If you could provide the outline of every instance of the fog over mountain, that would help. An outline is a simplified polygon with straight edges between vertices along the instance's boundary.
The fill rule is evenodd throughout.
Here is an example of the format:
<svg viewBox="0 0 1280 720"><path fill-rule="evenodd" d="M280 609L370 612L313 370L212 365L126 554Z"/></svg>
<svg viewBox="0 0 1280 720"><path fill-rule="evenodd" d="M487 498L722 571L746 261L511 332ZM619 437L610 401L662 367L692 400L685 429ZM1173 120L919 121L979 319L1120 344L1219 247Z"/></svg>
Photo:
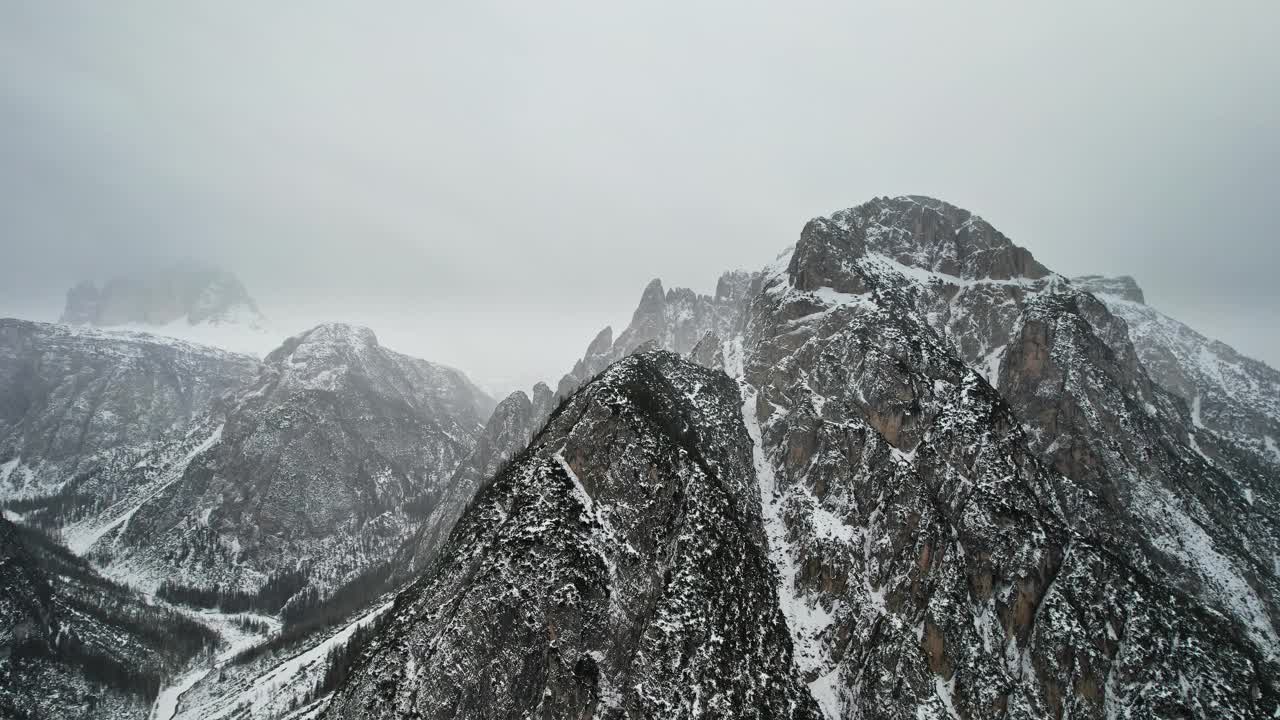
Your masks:
<svg viewBox="0 0 1280 720"><path fill-rule="evenodd" d="M806 219L878 194L925 193L977 210L1062 274L1133 274L1154 306L1277 366L1280 343L1269 314L1280 305L1275 273L1280 264L1271 212L1280 183L1280 52L1270 33L1280 19L1275 3L1094 3L1047 9L1014 4L807 3L797 6L658 3L623 9L572 3L431 5L322 2L300 7L132 2L25 3L4 8L0 37L0 244L6 262L0 313L56 320L65 290L80 280L191 259L236 272L283 335L330 320L366 323L399 349L469 369L482 383L512 387L558 374L596 327L624 323L637 289L654 276L711 293L707 280L727 267L754 267Z"/></svg>
<svg viewBox="0 0 1280 720"><path fill-rule="evenodd" d="M1052 9L1025 4L643 4L217 3L67 1L0 8L0 719L96 720L659 720L1257 720L1280 717L1280 296L1273 207L1280 187L1280 11L1274 3L1087 3Z"/></svg>

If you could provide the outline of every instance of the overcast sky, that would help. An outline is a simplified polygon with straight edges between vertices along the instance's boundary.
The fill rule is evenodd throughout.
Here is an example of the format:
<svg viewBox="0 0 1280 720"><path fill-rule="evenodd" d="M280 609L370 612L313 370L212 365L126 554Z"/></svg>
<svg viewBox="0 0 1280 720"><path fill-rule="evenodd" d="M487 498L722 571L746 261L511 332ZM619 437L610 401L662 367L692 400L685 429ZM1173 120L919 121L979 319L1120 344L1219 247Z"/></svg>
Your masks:
<svg viewBox="0 0 1280 720"><path fill-rule="evenodd" d="M1274 218L1280 179L1280 2L900 3L607 3L109 2L4 2L0 23L0 314L56 317L66 288L76 279L187 260L218 264L238 273L283 335L325 318L365 321L392 347L460 366L492 386L560 376L606 322L621 329L650 277L709 292L722 269L760 267L796 238L805 220L885 194L926 193L975 211L1060 273L1134 274L1155 306L1280 367L1280 252Z"/></svg>

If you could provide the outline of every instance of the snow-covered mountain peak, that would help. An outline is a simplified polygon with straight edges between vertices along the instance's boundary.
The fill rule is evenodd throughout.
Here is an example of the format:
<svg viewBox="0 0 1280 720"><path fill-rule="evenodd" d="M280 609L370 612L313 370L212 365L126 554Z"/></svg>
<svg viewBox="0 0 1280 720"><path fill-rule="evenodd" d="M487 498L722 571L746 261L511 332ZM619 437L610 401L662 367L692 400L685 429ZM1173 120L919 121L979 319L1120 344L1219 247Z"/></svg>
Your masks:
<svg viewBox="0 0 1280 720"><path fill-rule="evenodd" d="M376 335L367 327L343 323L325 323L289 338L278 348L266 356L264 374L255 388L245 393L243 400L253 400L265 393L317 390L342 393L369 393L422 407L442 405L473 418L474 424L479 424L493 409L495 402L459 370L402 354L380 345Z"/></svg>
<svg viewBox="0 0 1280 720"><path fill-rule="evenodd" d="M1037 280L1050 275L1050 271L1036 260L1030 252L1014 243L984 220L968 211L939 200L922 196L902 196L893 198L876 198L866 203L838 212L827 218L816 218L806 225L793 257L793 272L809 270L811 276L830 274L834 268L820 269L811 265L848 262L869 252L882 254L903 265L965 280L1007 280L1017 278Z"/></svg>
<svg viewBox="0 0 1280 720"><path fill-rule="evenodd" d="M375 334L370 328L340 323L325 323L286 339L281 346L267 355L265 361L274 372L279 374L285 386L294 386L298 389L311 388L333 389L342 377L353 373L366 375L371 355L380 348Z"/></svg>
<svg viewBox="0 0 1280 720"><path fill-rule="evenodd" d="M340 348L358 351L378 347L379 343L376 335L373 330L365 326L334 322L321 324L286 339L279 348L268 355L268 360L286 355L297 356L299 352L310 351L322 348Z"/></svg>

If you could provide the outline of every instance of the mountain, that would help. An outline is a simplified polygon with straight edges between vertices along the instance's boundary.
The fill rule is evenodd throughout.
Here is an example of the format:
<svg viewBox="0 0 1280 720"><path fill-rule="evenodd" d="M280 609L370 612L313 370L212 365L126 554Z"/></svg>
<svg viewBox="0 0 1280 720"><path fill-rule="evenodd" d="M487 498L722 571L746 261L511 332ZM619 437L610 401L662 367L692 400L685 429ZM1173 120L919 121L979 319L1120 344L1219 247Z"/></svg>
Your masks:
<svg viewBox="0 0 1280 720"><path fill-rule="evenodd" d="M84 487L96 476L120 466L136 464L155 442L182 435L191 423L207 414L222 394L246 382L258 373L258 362L249 357L169 339L135 333L110 332L0 318L0 500L28 499L59 494L69 501L90 491Z"/></svg>
<svg viewBox="0 0 1280 720"><path fill-rule="evenodd" d="M417 531L443 514L439 507L452 496L452 479L464 461L483 463L487 446L481 423L492 414L491 429L507 411L493 413L495 403L459 371L388 350L368 328L326 324L289 339L262 361L164 337L5 320L0 326L0 383L7 454L5 516L63 537L70 550L48 539L44 544L104 583L155 607L194 606L195 630L231 646L216 662L217 672L196 668L185 674L181 661L147 667L147 694L167 684L162 700L167 712L232 711L250 689L232 685L236 677L261 686L258 668L275 678L277 694L287 700L306 694L329 649L354 632L345 616L392 587L391 562ZM287 672L271 659L293 648L314 653L320 665L295 665L296 673ZM97 572L146 593L133 596ZM81 583L67 592L93 594L92 586ZM90 697L107 697L113 689L86 690ZM145 693L132 700L145 715ZM15 707L34 700L18 691ZM257 627L240 627L247 611ZM252 635L280 629L271 639ZM533 430L520 430L521 447ZM293 682L294 696L278 687ZM500 433L490 442L508 442Z"/></svg>
<svg viewBox="0 0 1280 720"><path fill-rule="evenodd" d="M261 315L241 282L231 273L212 269L171 268L161 271L124 275L111 278L100 287L91 281L81 282L69 291L61 323L104 327L132 324L162 326L181 320L193 325L230 323L245 320L252 322L260 321Z"/></svg>
<svg viewBox="0 0 1280 720"><path fill-rule="evenodd" d="M1280 468L1280 372L1259 361L1245 357L1224 343L1208 338L1184 324L1147 305L1142 291L1131 277L1110 278L1089 276L1073 279L1073 283L1093 293L1111 313L1127 322L1130 337L1140 360L1155 381L1184 400L1191 409L1193 427L1207 429L1249 450L1272 465L1271 473Z"/></svg>
<svg viewBox="0 0 1280 720"><path fill-rule="evenodd" d="M1202 460L1190 445L1184 407L1147 377L1128 342L1123 322L971 214L930 198L881 199L808 223L789 261L767 271L742 339L743 376L756 395L753 415L773 477L766 480L779 520L771 537L787 592L801 604L791 623L802 661L832 717L949 716L1101 717L1126 712L1145 717L1175 717L1214 708L1218 717L1255 717L1276 707L1275 572L1266 548L1277 547L1273 512L1251 510L1246 489Z"/></svg>
<svg viewBox="0 0 1280 720"><path fill-rule="evenodd" d="M555 392L545 383L537 383L529 394L514 392L495 409L472 455L458 467L447 494L396 562L398 577L412 576L438 553L455 523L483 483L506 461L520 452L560 402L617 361L641 350L660 347L684 354L704 346L703 339L718 332L726 335L740 330L743 310L758 274L732 270L720 276L714 296L702 295L684 287L666 291L657 278L646 287L628 328L615 341L611 327L604 327L590 343L583 358L559 382Z"/></svg>
<svg viewBox="0 0 1280 720"><path fill-rule="evenodd" d="M528 396L520 391L509 396L495 408L470 455L460 464L444 487L445 491L411 542L401 549L404 556L397 559L395 563L397 577L406 580L411 579L435 558L455 525L482 486L500 470L509 460L526 447L536 431L535 423L541 423L550 413L540 413Z"/></svg>
<svg viewBox="0 0 1280 720"><path fill-rule="evenodd" d="M1276 372L1152 310L1131 278L1061 277L981 217L931 197L877 198L805 224L796 243L761 271L724 274L713 296L651 282L625 330L604 329L554 391L545 383L494 404L459 372L390 352L365 328L327 324L290 339L261 361L160 341L47 326L24 329L0 359L0 411L7 450L8 517L55 529L99 569L173 603L269 613L284 629L266 641L164 691L178 717L343 717L1262 718L1280 714L1280 489L1276 483ZM44 553L82 569L45 574L51 586L94 569L50 542ZM160 402L131 406L151 384L164 389ZM43 596L17 574L15 598Z"/></svg>
<svg viewBox="0 0 1280 720"><path fill-rule="evenodd" d="M818 710L792 666L790 641L775 590L776 577L765 553L750 441L741 423L737 387L727 378L662 352L640 354L617 363L561 406L527 451L506 466L477 496L436 561L378 622L379 631L323 717L674 717L707 716L819 718Z"/></svg>
<svg viewBox="0 0 1280 720"><path fill-rule="evenodd" d="M316 600L388 557L436 504L456 466L470 453L493 402L459 371L396 353L380 345L369 329L329 323L291 338L265 358L257 378L228 397L222 407L193 427L191 438L200 443L165 451L171 464L160 473L143 501L129 508L126 520L101 533L89 550L109 572L153 588L163 577L162 597L227 608L244 605L275 614L291 598Z"/></svg>
<svg viewBox="0 0 1280 720"><path fill-rule="evenodd" d="M156 333L260 356L273 347L278 336L272 334L265 319L237 276L223 270L193 267L171 267L166 269L128 274L110 278L100 285L91 281L83 281L68 291L60 323L78 326L108 327Z"/></svg>
<svg viewBox="0 0 1280 720"><path fill-rule="evenodd" d="M664 291L661 280L655 279L646 287L630 324L615 340L611 326L603 328L589 346L584 357L559 383L556 395L562 399L616 361L647 345L664 348L680 354L691 352L709 331L723 337L738 330L741 323L744 303L753 290L756 275L740 270L725 273L719 278L714 296L701 295L687 288L676 288ZM535 387L534 396L543 394Z"/></svg>
<svg viewBox="0 0 1280 720"><path fill-rule="evenodd" d="M140 596L101 577L92 567L37 531L21 527L0 516L0 715L9 718L147 718L165 676L187 661L213 649L218 639L210 630L180 613L150 605Z"/></svg>
<svg viewBox="0 0 1280 720"><path fill-rule="evenodd" d="M472 455L458 467L447 494L396 563L400 576L417 572L438 553L455 523L483 483L506 461L523 450L537 429L544 424L557 404L615 362L645 348L662 347L681 354L694 351L708 334L719 332L726 335L740 330L744 307L758 274L732 270L720 276L714 296L702 295L684 287L665 291L657 278L646 287L628 328L615 341L611 326L602 329L588 346L584 357L560 380L556 393L545 383L537 383L529 394L514 392L495 409Z"/></svg>
<svg viewBox="0 0 1280 720"><path fill-rule="evenodd" d="M664 345L738 378L745 401L742 425L754 442L761 518L799 673L828 717L1268 717L1277 712L1280 651L1275 632L1280 568L1276 478L1252 460L1258 446L1225 425L1210 429L1161 372L1146 367L1142 334L1089 292L1090 284L1056 275L981 218L937 200L915 196L880 199L807 223L797 243L713 313L668 312L667 299L695 295L648 287L631 325L615 342L606 330L562 384L562 394L626 354ZM470 528L486 515L464 517L441 560L396 607L334 706L352 713L377 685L406 708L415 689L483 694L464 674L396 671L400 660L456 647L455 636L493 632L485 623L434 616L426 606L461 596L448 557L472 548ZM422 632L422 651L395 639Z"/></svg>

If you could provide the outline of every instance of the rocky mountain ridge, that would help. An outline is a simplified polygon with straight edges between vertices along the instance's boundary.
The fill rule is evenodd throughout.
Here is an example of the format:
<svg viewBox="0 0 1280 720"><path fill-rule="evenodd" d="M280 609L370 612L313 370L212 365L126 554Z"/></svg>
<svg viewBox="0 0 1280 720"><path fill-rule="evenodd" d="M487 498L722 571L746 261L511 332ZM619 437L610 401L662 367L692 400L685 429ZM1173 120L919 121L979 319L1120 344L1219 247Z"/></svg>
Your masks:
<svg viewBox="0 0 1280 720"><path fill-rule="evenodd" d="M387 557L417 526L413 501L428 509L446 489L444 483L471 449L492 402L460 372L389 351L365 328L329 323L289 339L265 359L257 378L235 393L201 426L202 445L177 457L163 485L130 511L129 520L101 536L89 549L113 572L142 577L164 577L174 585L241 593L258 593L274 580L297 577L283 602L312 585L323 595Z"/></svg>
<svg viewBox="0 0 1280 720"><path fill-rule="evenodd" d="M1073 283L1093 293L1113 314L1126 322L1131 340L1142 364L1155 381L1184 400L1190 410L1193 427L1207 429L1250 451L1280 471L1280 372L1259 361L1244 356L1226 344L1209 338L1146 304L1141 290L1132 278L1102 278L1094 276L1073 279Z"/></svg>
<svg viewBox="0 0 1280 720"><path fill-rule="evenodd" d="M750 444L739 419L740 399L733 381L661 351L620 360L566 402L531 446L484 488L461 520L439 560L397 600L348 683L340 689L324 717L754 717L821 717L790 662L791 646L774 589L775 577L764 551Z"/></svg>
<svg viewBox="0 0 1280 720"><path fill-rule="evenodd" d="M611 364L647 345L668 349L679 354L690 353L708 331L725 337L738 330L742 321L743 304L753 291L757 275L739 270L725 273L719 278L714 296L699 294L686 288L664 289L660 279L655 279L646 286L628 327L615 340L612 327L605 327L589 345L583 358L559 382L555 396L563 399ZM535 404L549 412L549 401L537 399L550 397L545 391L534 387Z"/></svg>
<svg viewBox="0 0 1280 720"><path fill-rule="evenodd" d="M827 695L830 717L884 716L1103 717L1121 707L1158 717L1207 707L1196 693L1165 697L1170 678L1195 674L1205 687L1236 682L1241 668L1252 668L1251 693L1264 684L1273 646L1266 633L1246 642L1257 608L1238 608L1231 594L1256 566L1243 556L1244 571L1197 598L1183 596L1175 607L1142 608L1133 598L1160 594L1155 588L1194 588L1206 579L1192 560L1170 573L1157 546L1165 528L1125 517L1134 500L1107 498L1103 492L1132 482L1136 464L1111 457L1088 461L1075 454L1106 445L1107 428L1094 423L1069 445L1062 420L1111 416L1111 423L1132 420L1134 405L1166 420L1164 442L1176 443L1177 402L1153 389L1133 363L1094 370L1083 359L1113 357L1123 339L1098 302L1079 298L1093 314L1081 318L1068 283L1041 272L1019 252L986 253L987 265L969 264L964 277L935 272L934 254L899 251L894 259L876 251L880 225L855 219L927 215L933 203L909 198L879 201L808 225L789 263L767 272L743 339L744 377L758 392L754 418L778 488L780 566L796 568L792 588L804 607L791 625L799 647L809 647L815 694ZM1154 675L1151 680L1119 680L1126 658L1104 642L1084 661L1085 642L1143 628L1138 645L1161 646L1195 635L1200 648L1172 665L1144 658L1137 666ZM947 225L957 213L937 212L936 217L894 228L892 235L934 242L964 230ZM1183 479L1194 454L1184 443L1168 465L1139 478L1165 488ZM1069 312L1073 328L1089 334L1068 350L1044 334L1045 321L1058 326ZM1072 397L1069 413L1033 411L1039 400L1061 400ZM1234 615L1233 642L1222 643L1217 613ZM1240 546L1221 525L1212 545ZM1234 705L1234 716L1252 717L1260 710L1248 703ZM1078 391L1058 373L1097 382ZM1124 613L1102 622L1093 604ZM976 352L953 340L964 326ZM1006 276L1021 263L1039 277ZM1088 472L1111 459L1105 481ZM1100 601L1095 581L1120 596ZM1063 619L1037 624L1048 606ZM921 628L896 637L882 635L889 628ZM982 361L997 347L999 365ZM994 370L998 391L982 376ZM1170 612L1183 614L1176 623L1163 622Z"/></svg>
<svg viewBox="0 0 1280 720"><path fill-rule="evenodd" d="M934 199L885 197L807 224L796 247L751 281L751 292L719 314L733 323L684 323L678 334L671 319L652 311L660 294L648 288L627 336L644 341L619 344L602 332L568 381L631 351L696 336L678 349L741 378L748 402L743 424L758 441L761 508L800 671L828 717L1137 717L1265 717L1276 708L1276 536L1275 476L1242 459L1238 442L1200 426L1178 396L1149 377L1124 321L1077 284L1053 273L978 218ZM1107 288L1136 297L1123 281Z"/></svg>

